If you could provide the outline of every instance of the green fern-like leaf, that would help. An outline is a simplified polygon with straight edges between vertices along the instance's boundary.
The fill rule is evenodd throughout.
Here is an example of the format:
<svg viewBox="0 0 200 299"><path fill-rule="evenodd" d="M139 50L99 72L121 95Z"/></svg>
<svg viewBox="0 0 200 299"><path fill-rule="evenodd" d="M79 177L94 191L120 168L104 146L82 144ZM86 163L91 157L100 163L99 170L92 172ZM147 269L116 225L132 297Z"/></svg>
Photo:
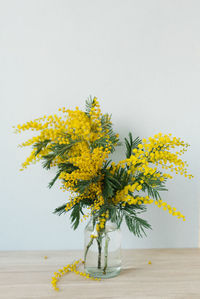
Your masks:
<svg viewBox="0 0 200 299"><path fill-rule="evenodd" d="M71 140L69 137L68 142L69 140L69 144L60 144L56 143L51 146L51 151L57 156L59 156L64 157L70 150L73 146L79 142L81 141L79 140Z"/></svg>
<svg viewBox="0 0 200 299"><path fill-rule="evenodd" d="M51 188L57 180L62 172L65 172L71 174L73 171L78 169L79 168L75 166L71 163L61 163L58 165L58 169L59 169L56 175L53 179L49 184L48 187Z"/></svg>
<svg viewBox="0 0 200 299"><path fill-rule="evenodd" d="M145 228L146 229L150 229L151 227L149 223L145 220L136 216L132 216L130 215L125 213L125 220L129 230L130 231L135 235L138 237L143 237L144 235L146 236Z"/></svg>
<svg viewBox="0 0 200 299"><path fill-rule="evenodd" d="M70 217L72 225L72 228L75 230L78 226L80 221L81 211L80 203L75 204L72 208L72 211Z"/></svg>
<svg viewBox="0 0 200 299"><path fill-rule="evenodd" d="M113 197L114 194L114 190L115 186L112 181L111 178L112 177L109 177L108 175L104 177L103 185L103 189L102 193L105 200L109 199L109 198Z"/></svg>
<svg viewBox="0 0 200 299"><path fill-rule="evenodd" d="M56 157L56 154L55 153L51 153L49 154L48 154L42 157L43 161L42 165L43 167L44 168L48 170L50 169L53 161Z"/></svg>
<svg viewBox="0 0 200 299"><path fill-rule="evenodd" d="M50 140L49 139L47 140L41 141L34 144L33 147L34 148L36 149L35 156L37 156L41 151L42 150L49 144Z"/></svg>
<svg viewBox="0 0 200 299"><path fill-rule="evenodd" d="M55 209L53 213L56 214L60 215L59 216L68 212L65 210L66 206L66 204L61 205L63 206L59 206L59 207Z"/></svg>
<svg viewBox="0 0 200 299"><path fill-rule="evenodd" d="M167 180L161 181L159 178L157 179L153 177L146 177L143 186L142 190L145 192L146 190L148 195L148 196L153 198L157 200L161 199L160 193L158 193L162 191L166 191L168 190L165 186L165 181Z"/></svg>
<svg viewBox="0 0 200 299"><path fill-rule="evenodd" d="M137 148L140 143L141 145L141 141L142 142L140 138L138 137L133 140L132 134L133 133L129 132L128 138L129 139L125 138L126 152L126 157L129 158L130 158L130 156L134 153L132 152L134 148Z"/></svg>
<svg viewBox="0 0 200 299"><path fill-rule="evenodd" d="M89 96L90 97L86 100L85 107L85 113L86 113L88 117L90 117L90 113L92 106L93 108L94 102L95 97Z"/></svg>
<svg viewBox="0 0 200 299"><path fill-rule="evenodd" d="M145 220L137 216L140 214L146 211L146 207L143 205L131 205L127 204L122 208L124 215L125 221L128 227L129 231L130 231L135 235L138 237L142 237L147 235L146 234L145 230L147 229L151 229L151 225Z"/></svg>

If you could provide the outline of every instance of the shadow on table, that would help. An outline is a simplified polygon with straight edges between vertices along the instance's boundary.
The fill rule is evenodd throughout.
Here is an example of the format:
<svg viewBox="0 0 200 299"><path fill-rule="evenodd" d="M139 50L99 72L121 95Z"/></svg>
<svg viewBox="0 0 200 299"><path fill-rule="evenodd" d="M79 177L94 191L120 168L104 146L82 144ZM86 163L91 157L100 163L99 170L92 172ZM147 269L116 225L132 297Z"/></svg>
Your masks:
<svg viewBox="0 0 200 299"><path fill-rule="evenodd" d="M137 270L138 272L139 269L138 268L130 267L129 268L125 268L121 269L120 274L120 276L126 275L131 273L132 274Z"/></svg>

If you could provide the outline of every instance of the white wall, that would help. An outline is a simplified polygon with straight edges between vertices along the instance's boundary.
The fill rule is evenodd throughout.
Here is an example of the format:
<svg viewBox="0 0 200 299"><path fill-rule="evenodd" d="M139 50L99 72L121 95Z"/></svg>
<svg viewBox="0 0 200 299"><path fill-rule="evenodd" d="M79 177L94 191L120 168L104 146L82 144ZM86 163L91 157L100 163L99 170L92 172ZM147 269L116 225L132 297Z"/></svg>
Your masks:
<svg viewBox="0 0 200 299"><path fill-rule="evenodd" d="M39 166L33 166L24 172L19 172L20 164L27 155L29 151L17 149L17 145L30 136L29 134L17 135L12 134L12 125L18 124L45 114L52 114L60 107L73 108L78 105L83 107L85 99L91 94L101 99L102 111L112 113L116 131L125 136L130 130L134 132L135 136L148 137L158 132L171 133L190 143L191 147L186 156L195 179L191 181L178 177L168 185L170 191L164 195L164 199L175 206L186 216L187 221L183 222L154 206L150 206L146 217L153 226L153 231L149 232L147 238L139 239L132 236L123 226L123 248L175 247L198 247L198 237L199 162L200 96L199 82L200 60L200 2L192 0L141 1L95 0L74 1L60 0L20 0L16 1L0 0L0 70L1 128L0 217L0 250L36 249L59 249L82 248L84 223L75 233L71 228L68 216L59 217L52 214L54 208L66 201L66 195L60 191L57 186L50 190L46 187L53 174L45 171Z"/></svg>

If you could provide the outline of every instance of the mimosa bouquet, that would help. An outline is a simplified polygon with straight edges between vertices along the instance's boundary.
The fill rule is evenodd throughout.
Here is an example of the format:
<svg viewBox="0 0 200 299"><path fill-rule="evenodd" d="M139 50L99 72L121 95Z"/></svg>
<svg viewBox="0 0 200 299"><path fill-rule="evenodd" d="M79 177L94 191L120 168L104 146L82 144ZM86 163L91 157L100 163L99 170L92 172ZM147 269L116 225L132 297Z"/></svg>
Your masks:
<svg viewBox="0 0 200 299"><path fill-rule="evenodd" d="M41 161L44 168L48 170L53 167L57 172L53 180L48 184L51 188L58 179L60 183L60 188L64 191L70 191L71 195L62 206L55 209L55 213L59 215L71 212L72 228L76 229L81 221L88 217L91 219L90 234L88 241L85 245L85 252L84 257L86 276L90 277L92 265L87 266L87 260L90 265L89 250L93 246L97 246L98 260L96 267L99 273L92 272L94 277L102 277L112 272L114 265L109 265L109 238L108 233L113 224L119 229L123 219L131 232L139 237L145 234L145 230L151 228L150 224L141 217L141 213L145 212L148 205L154 203L157 207L161 207L172 215L185 220L182 214L161 199L160 192L167 190L165 186L167 180L172 178L172 173L180 174L190 179L192 175L187 172L187 163L180 157L187 150L188 144L178 138L159 133L147 139L133 138L131 132L124 140L126 150L124 159L115 164L109 157L115 150L117 146L123 145L119 139L119 135L114 132L110 115L102 113L97 98L89 98L86 102L86 106L84 112L77 107L73 111L63 108L59 109L59 114L42 117L16 127L16 132L28 130L36 131L38 135L21 144L22 147L31 146L32 150L30 155L22 165L22 170L26 168L32 163ZM80 273L76 268L65 267L53 280L53 285L57 290L56 283L61 274L73 270ZM102 249L104 253L102 258Z"/></svg>

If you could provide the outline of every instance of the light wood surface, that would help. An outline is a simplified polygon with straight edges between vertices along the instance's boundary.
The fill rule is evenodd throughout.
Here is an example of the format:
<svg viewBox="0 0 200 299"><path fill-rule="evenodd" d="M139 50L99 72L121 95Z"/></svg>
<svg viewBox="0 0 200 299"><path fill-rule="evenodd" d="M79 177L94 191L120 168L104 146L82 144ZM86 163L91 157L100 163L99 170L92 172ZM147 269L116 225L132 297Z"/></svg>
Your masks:
<svg viewBox="0 0 200 299"><path fill-rule="evenodd" d="M7 299L18 298L22 299L35 298L47 299L51 298L92 299L127 299L131 298L164 299L168 298L187 299L200 299L200 249L154 249L150 250L122 250L123 264L123 269L118 277L99 281L94 281L83 278L72 273L66 274L60 281L58 285L60 289L59 293L53 290L50 283L52 274L60 268L78 258L82 258L82 251L42 251L0 252L0 299ZM44 260L44 256L49 257ZM152 264L147 264L150 260Z"/></svg>

